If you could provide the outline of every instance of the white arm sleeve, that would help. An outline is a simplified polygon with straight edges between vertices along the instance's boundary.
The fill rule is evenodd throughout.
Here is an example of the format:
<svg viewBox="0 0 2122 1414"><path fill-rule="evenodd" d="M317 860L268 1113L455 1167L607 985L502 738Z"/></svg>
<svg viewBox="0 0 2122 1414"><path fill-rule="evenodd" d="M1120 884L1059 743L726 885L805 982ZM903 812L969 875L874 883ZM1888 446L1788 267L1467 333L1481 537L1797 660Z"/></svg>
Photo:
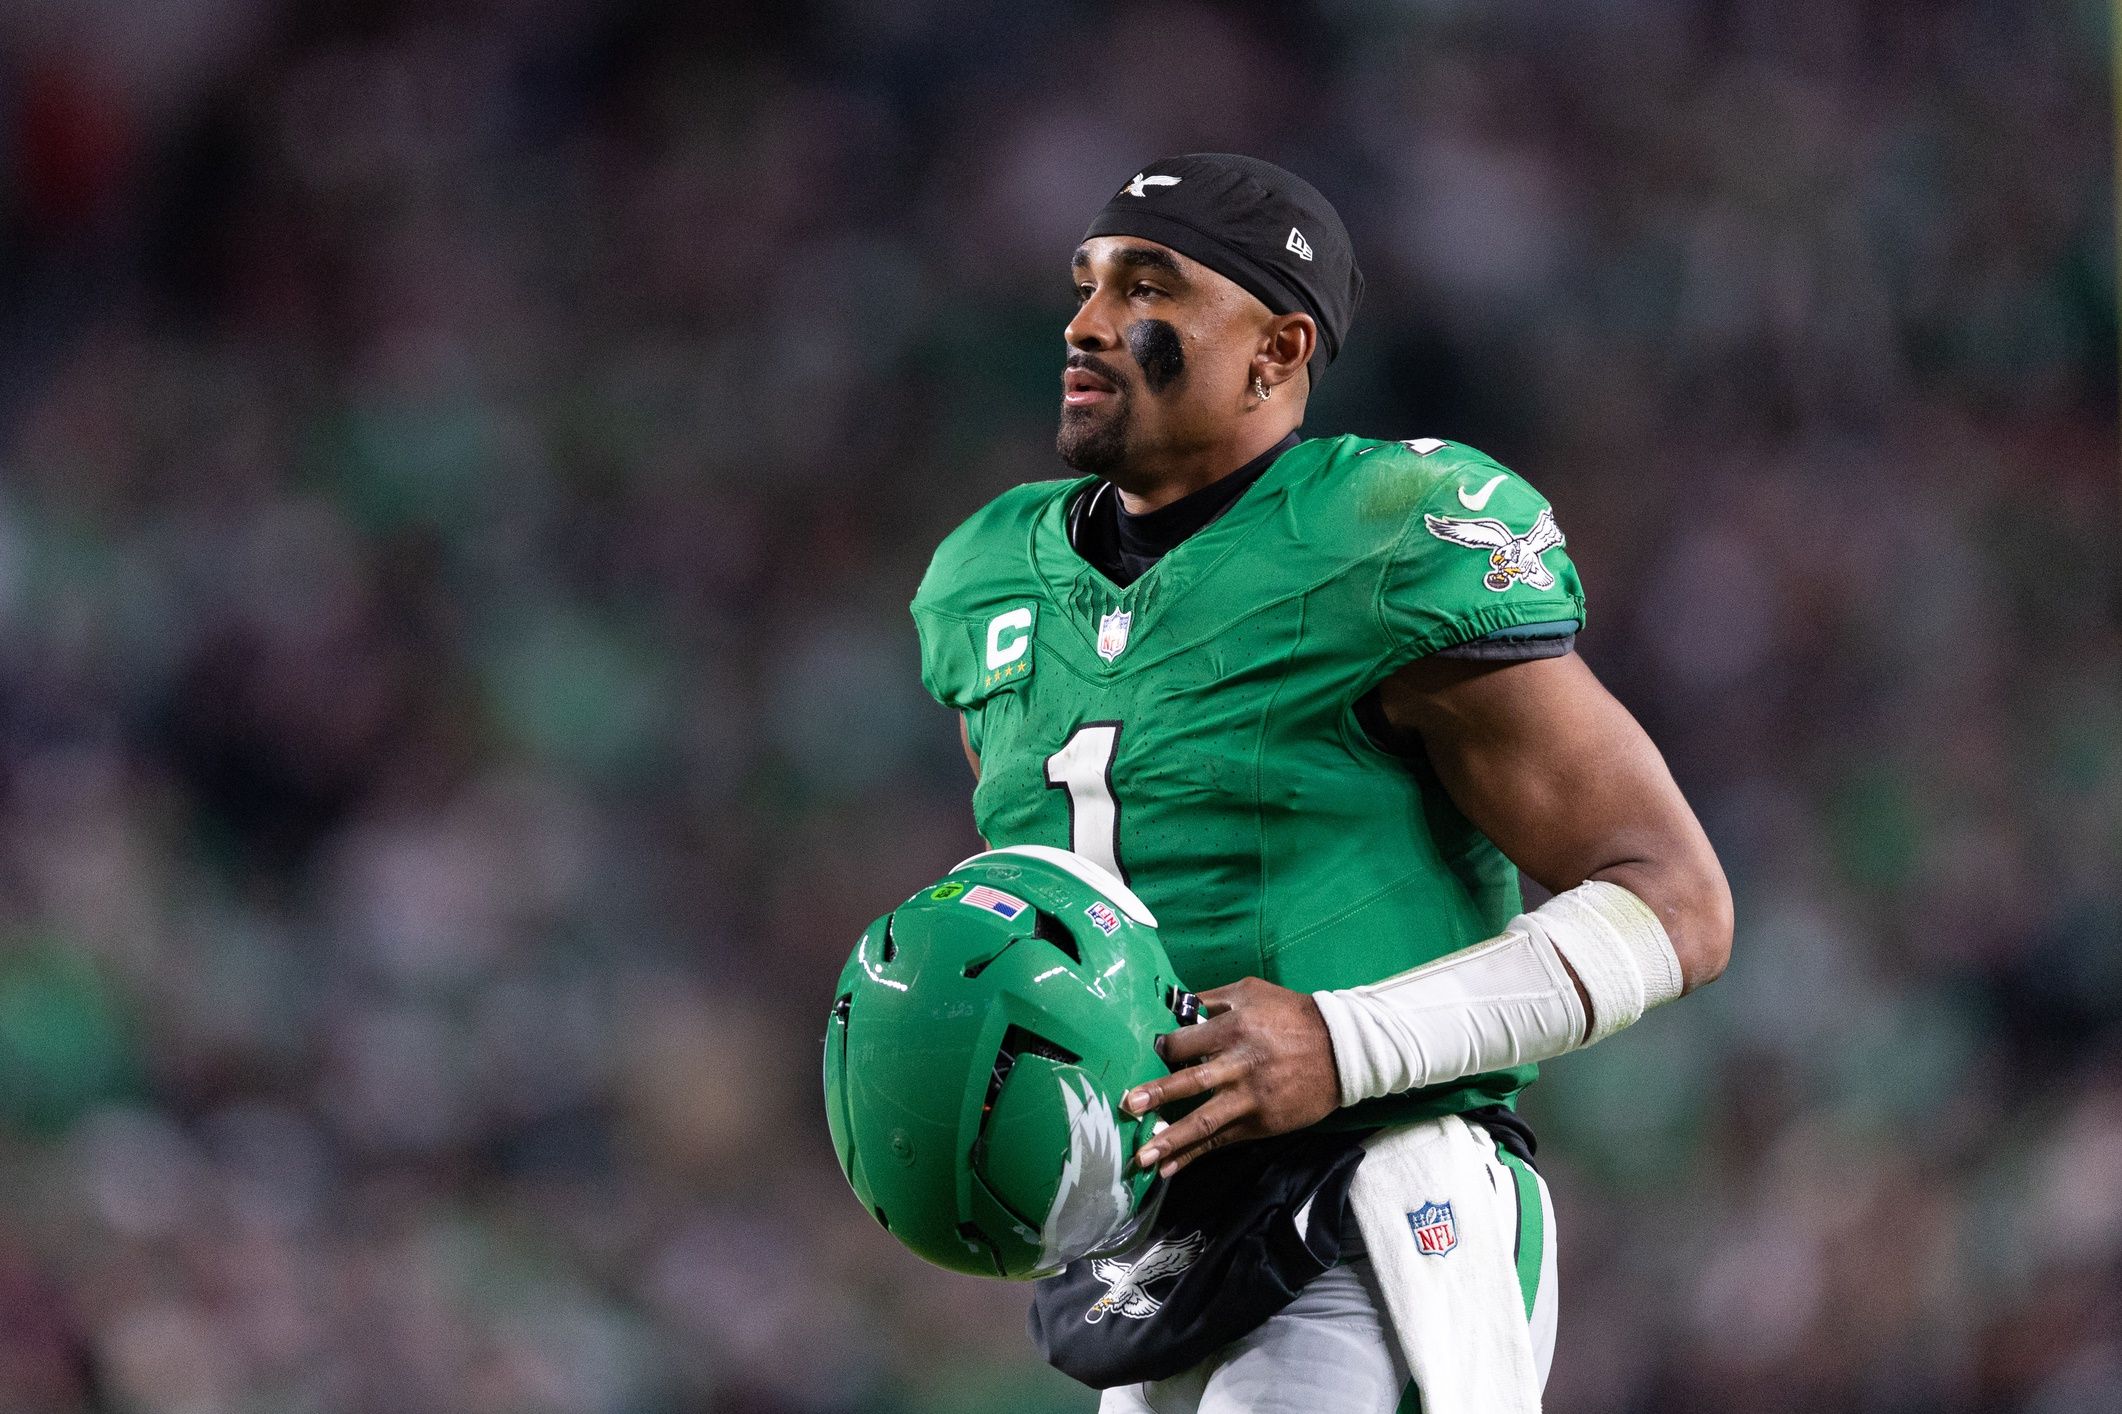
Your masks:
<svg viewBox="0 0 2122 1414"><path fill-rule="evenodd" d="M1545 1060L1605 1038L1639 1019L1646 1010L1681 995L1682 981L1678 958L1656 913L1631 891L1605 881L1588 881L1513 919L1501 935L1404 973L1363 987L1313 993L1332 1038L1343 1106L1486 1071ZM1573 967L1591 1003L1590 1021L1569 972Z"/></svg>

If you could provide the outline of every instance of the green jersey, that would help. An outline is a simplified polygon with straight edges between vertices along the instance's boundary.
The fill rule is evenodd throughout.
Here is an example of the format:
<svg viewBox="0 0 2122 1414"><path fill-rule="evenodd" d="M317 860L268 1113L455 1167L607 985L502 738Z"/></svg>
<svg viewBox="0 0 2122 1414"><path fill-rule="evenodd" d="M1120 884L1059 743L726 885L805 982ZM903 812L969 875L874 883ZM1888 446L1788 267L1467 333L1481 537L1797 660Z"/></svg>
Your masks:
<svg viewBox="0 0 2122 1414"><path fill-rule="evenodd" d="M1170 550L1134 584L1119 588L1077 553L1068 537L1068 509L1093 478L1023 484L983 508L941 544L913 602L926 689L963 716L981 769L973 800L977 829L990 844L1068 847L1117 871L1149 903L1179 975L1201 990L1253 975L1302 992L1375 982L1495 935L1522 905L1515 867L1455 807L1427 768L1377 746L1357 721L1355 706L1397 668L1431 653L1521 626L1583 620L1582 591L1547 502L1523 480L1472 448L1431 440L1393 442L1347 436L1301 442L1283 454L1221 516ZM1362 1105L1334 1116L1338 1124L1399 1122L1510 1099L1535 1073L1529 1065Z"/></svg>

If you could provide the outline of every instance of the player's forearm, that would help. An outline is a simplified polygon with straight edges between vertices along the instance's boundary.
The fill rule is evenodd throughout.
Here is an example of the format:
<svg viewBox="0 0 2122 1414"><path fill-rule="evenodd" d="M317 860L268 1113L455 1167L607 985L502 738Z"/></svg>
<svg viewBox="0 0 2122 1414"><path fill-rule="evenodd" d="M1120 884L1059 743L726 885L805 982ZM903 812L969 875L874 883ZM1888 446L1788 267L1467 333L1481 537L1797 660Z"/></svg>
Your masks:
<svg viewBox="0 0 2122 1414"><path fill-rule="evenodd" d="M1388 722L1425 753L1456 805L1524 872L1558 894L1590 879L1618 884L1645 901L1657 915L1672 944L1688 991L1716 978L1730 957L1732 927L1731 898L1713 848L1649 736L1574 655L1503 666L1419 659L1380 685L1380 706Z"/></svg>
<svg viewBox="0 0 2122 1414"><path fill-rule="evenodd" d="M1470 1075L1552 1058L1607 1037L1683 991L1682 966L1656 910L1624 886L1607 880L1590 880L1515 918L1497 937L1376 984L1313 994L1331 1037L1343 1105L1429 1086Z"/></svg>

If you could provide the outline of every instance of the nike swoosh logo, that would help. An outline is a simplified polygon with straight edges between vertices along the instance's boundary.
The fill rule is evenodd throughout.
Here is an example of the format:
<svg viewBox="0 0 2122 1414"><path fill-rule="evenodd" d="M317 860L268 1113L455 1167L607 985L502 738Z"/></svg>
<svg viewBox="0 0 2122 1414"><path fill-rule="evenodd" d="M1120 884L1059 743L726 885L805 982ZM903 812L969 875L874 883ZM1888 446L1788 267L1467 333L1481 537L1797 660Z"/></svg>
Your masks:
<svg viewBox="0 0 2122 1414"><path fill-rule="evenodd" d="M1477 493L1470 496L1462 486L1458 491L1458 498L1463 506L1470 510L1479 511L1485 509L1497 485L1505 479L1501 473L1490 479Z"/></svg>

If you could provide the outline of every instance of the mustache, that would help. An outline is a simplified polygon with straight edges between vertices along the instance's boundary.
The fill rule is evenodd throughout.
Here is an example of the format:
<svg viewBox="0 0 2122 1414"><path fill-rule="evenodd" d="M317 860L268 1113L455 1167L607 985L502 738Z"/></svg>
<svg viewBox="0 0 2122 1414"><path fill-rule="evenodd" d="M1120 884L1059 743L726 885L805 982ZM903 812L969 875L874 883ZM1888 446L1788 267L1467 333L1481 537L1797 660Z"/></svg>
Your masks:
<svg viewBox="0 0 2122 1414"><path fill-rule="evenodd" d="M1078 351L1072 353L1065 359L1065 369L1086 371L1110 382L1118 392L1125 393L1130 388L1130 379L1114 365L1094 355Z"/></svg>

